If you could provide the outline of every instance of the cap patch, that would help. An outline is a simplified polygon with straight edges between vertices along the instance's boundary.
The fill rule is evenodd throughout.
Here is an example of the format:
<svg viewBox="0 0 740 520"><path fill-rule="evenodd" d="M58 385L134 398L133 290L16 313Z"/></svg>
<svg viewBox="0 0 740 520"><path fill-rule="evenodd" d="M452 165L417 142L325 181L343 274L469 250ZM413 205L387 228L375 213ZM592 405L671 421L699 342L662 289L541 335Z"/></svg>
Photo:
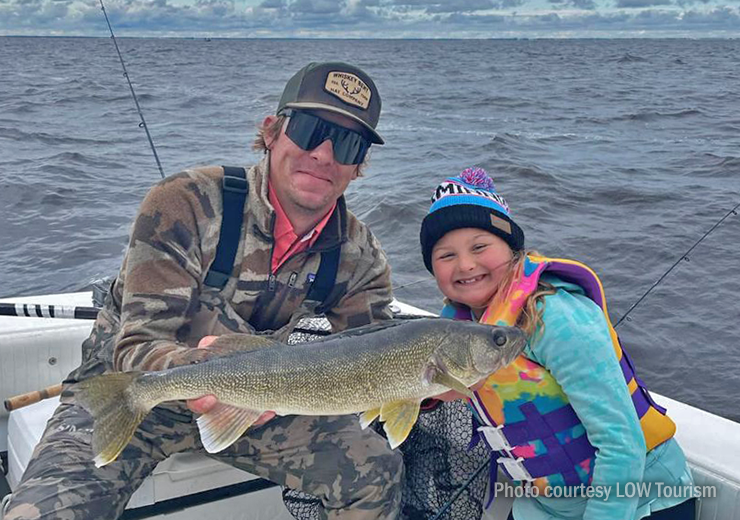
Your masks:
<svg viewBox="0 0 740 520"><path fill-rule="evenodd" d="M345 102L358 107L364 110L368 108L372 94L370 88L357 76L353 74L344 72L333 71L328 74L324 89Z"/></svg>

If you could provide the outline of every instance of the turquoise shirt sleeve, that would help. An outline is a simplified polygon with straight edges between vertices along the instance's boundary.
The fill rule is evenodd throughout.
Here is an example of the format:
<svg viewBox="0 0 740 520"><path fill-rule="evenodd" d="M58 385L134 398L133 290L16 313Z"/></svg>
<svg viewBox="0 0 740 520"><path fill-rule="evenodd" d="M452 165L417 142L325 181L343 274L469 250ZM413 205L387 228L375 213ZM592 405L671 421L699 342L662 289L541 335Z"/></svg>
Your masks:
<svg viewBox="0 0 740 520"><path fill-rule="evenodd" d="M585 296L579 287L561 282L556 293L546 297L543 317L544 329L536 336L528 354L536 361L546 367L559 383L585 428L589 441L597 449L592 486L608 486L611 491L608 499L600 497L587 500L583 520L621 520L633 518L638 504L638 497L617 497L617 484L624 491L624 484L641 482L645 466L646 448L644 437L611 341L605 317L597 305ZM557 498L546 499L546 506L558 510Z"/></svg>

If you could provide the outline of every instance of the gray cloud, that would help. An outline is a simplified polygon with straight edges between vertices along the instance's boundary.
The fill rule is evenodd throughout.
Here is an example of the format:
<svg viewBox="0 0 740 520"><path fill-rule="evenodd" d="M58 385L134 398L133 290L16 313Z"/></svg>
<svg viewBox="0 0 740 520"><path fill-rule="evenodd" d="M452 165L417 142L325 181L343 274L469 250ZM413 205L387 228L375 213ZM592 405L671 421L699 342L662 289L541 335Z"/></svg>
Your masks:
<svg viewBox="0 0 740 520"><path fill-rule="evenodd" d="M461 28L467 26L477 28L493 28L498 25L502 25L506 23L507 17L502 15L496 15L492 14L484 15L470 15L459 13L446 16L439 16L434 19L441 24L453 26Z"/></svg>
<svg viewBox="0 0 740 520"><path fill-rule="evenodd" d="M594 1L592 0L572 0L572 5L577 8L587 10L592 10L596 9L596 5Z"/></svg>
<svg viewBox="0 0 740 520"><path fill-rule="evenodd" d="M708 12L692 11L686 12L682 19L682 23L692 26L703 26L707 28L718 25L729 25L737 30L740 25L740 11L727 7L719 7Z"/></svg>
<svg viewBox="0 0 740 520"><path fill-rule="evenodd" d="M426 7L432 5L440 4L442 2L436 2L429 0L392 0L390 5L397 6L407 6Z"/></svg>
<svg viewBox="0 0 740 520"><path fill-rule="evenodd" d="M259 7L267 9L283 8L287 5L285 0L264 0L260 3Z"/></svg>
<svg viewBox="0 0 740 520"><path fill-rule="evenodd" d="M708 4L713 0L676 0L676 4L682 6L699 5L704 4L704 5ZM726 3L730 3L733 1L731 0ZM734 0L736 1L740 1L740 0Z"/></svg>
<svg viewBox="0 0 740 520"><path fill-rule="evenodd" d="M340 13L345 6L344 2L339 2L332 0L296 0L290 4L289 10L294 13L304 13L330 15Z"/></svg>
<svg viewBox="0 0 740 520"><path fill-rule="evenodd" d="M667 5L671 5L673 1L669 0L616 0L616 7L621 8L641 8L654 6Z"/></svg>
<svg viewBox="0 0 740 520"><path fill-rule="evenodd" d="M592 10L596 9L596 3L592 0L547 0L550 4L565 8L574 7L579 9L588 10Z"/></svg>
<svg viewBox="0 0 740 520"><path fill-rule="evenodd" d="M667 4L672 0L607 0L599 9L593 0L550 0L550 5L558 8L557 13L537 14L506 13L530 0L451 0L447 2L420 0L265 0L253 8L231 0L196 0L189 5L177 0L112 0L105 6L117 35L136 36L208 36L241 37L245 35L288 37L351 37L355 38L402 37L461 37L488 38L493 37L608 36L740 36L740 10L733 6L715 7L702 5L689 9ZM89 0L0 0L0 34L57 35L61 34L105 36L107 31L97 2ZM486 9L500 9L501 13L485 13Z"/></svg>
<svg viewBox="0 0 740 520"><path fill-rule="evenodd" d="M503 0L496 3L496 8L501 10L510 9L516 7L522 6L525 2L525 0Z"/></svg>
<svg viewBox="0 0 740 520"><path fill-rule="evenodd" d="M427 9L427 13L458 13L473 12L492 9L496 6L492 0L451 0L451 1L430 5Z"/></svg>

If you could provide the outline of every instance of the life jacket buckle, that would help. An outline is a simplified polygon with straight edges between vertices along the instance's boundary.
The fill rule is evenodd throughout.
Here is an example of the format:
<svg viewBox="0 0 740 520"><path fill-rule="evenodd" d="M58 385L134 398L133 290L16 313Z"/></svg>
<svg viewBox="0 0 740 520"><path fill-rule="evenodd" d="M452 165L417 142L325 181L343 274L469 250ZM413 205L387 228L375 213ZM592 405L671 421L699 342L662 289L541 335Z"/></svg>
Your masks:
<svg viewBox="0 0 740 520"><path fill-rule="evenodd" d="M503 465L504 469L513 480L528 481L534 481L534 479L524 465L524 457L513 458L505 457L500 457L496 460L499 464Z"/></svg>
<svg viewBox="0 0 740 520"><path fill-rule="evenodd" d="M505 436L502 430L504 425L499 425L497 426L479 426L478 431L483 433L485 439L492 450L510 452L512 447Z"/></svg>

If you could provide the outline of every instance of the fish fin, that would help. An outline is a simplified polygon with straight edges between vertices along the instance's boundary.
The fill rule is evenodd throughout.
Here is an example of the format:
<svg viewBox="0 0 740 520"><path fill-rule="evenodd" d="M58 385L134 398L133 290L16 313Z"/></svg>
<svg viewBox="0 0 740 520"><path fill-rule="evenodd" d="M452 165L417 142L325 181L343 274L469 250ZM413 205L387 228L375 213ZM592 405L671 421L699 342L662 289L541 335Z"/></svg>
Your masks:
<svg viewBox="0 0 740 520"><path fill-rule="evenodd" d="M115 460L129 442L139 424L152 408L144 406L137 408L126 391L139 375L139 372L122 372L102 375L78 382L69 389L73 396L74 401L88 410L94 421L92 446L95 466L100 467L104 466Z"/></svg>
<svg viewBox="0 0 740 520"><path fill-rule="evenodd" d="M425 379L429 382L447 387L465 395L471 399L474 399L474 394L469 388L460 381L432 364L428 369L428 373Z"/></svg>
<svg viewBox="0 0 740 520"><path fill-rule="evenodd" d="M210 411L198 417L197 422L202 443L207 452L216 453L226 448L235 442L259 417L264 412L245 408L238 407L218 402Z"/></svg>
<svg viewBox="0 0 740 520"><path fill-rule="evenodd" d="M406 440L419 415L420 405L420 400L404 400L396 401L384 404L381 408L380 415L380 420L384 422L384 428L391 448L394 449Z"/></svg>
<svg viewBox="0 0 740 520"><path fill-rule="evenodd" d="M377 408L370 409L360 414L360 424L362 429L366 428L381 414L381 410L379 407Z"/></svg>
<svg viewBox="0 0 740 520"><path fill-rule="evenodd" d="M216 353L220 356L224 356L236 353L247 352L275 346L284 345L280 342L267 336L250 334L226 334L219 337L205 348Z"/></svg>

